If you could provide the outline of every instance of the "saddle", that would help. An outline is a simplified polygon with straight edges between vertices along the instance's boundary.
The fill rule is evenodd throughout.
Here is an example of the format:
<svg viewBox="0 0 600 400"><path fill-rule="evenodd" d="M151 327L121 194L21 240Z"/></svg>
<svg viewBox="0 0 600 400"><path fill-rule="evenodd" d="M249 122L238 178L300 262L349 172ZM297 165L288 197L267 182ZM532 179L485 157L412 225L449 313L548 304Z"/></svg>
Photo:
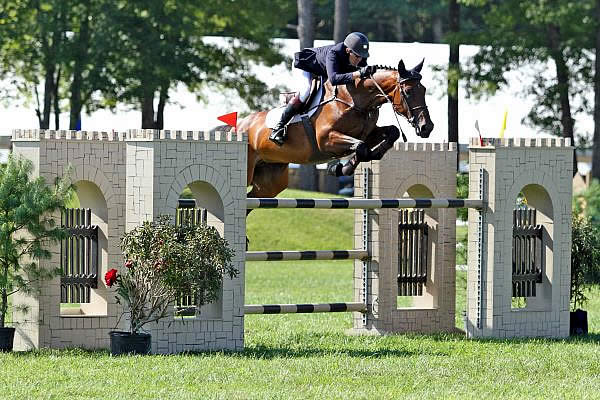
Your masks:
<svg viewBox="0 0 600 400"><path fill-rule="evenodd" d="M288 124L289 125L300 122L305 118L310 118L316 111L324 96L324 81L322 77L316 76L312 78L310 94L302 109L292 118ZM267 128L273 128L280 119L281 115L289 101L294 98L297 92L284 92L280 94L280 100L282 104L280 106L269 111L266 117L265 124Z"/></svg>

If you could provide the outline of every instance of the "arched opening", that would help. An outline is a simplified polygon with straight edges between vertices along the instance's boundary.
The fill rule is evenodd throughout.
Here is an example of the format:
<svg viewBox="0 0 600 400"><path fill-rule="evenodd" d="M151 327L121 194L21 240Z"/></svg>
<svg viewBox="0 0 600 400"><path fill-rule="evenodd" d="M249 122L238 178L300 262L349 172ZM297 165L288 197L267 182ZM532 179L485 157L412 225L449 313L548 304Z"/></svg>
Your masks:
<svg viewBox="0 0 600 400"><path fill-rule="evenodd" d="M438 209L401 209L397 211L398 219L397 223L398 229L398 249L396 262L398 286L397 309L414 308L433 308L437 306L437 288L435 284L435 262L437 249L438 231ZM433 198L433 192L421 183L410 187L402 196L413 198Z"/></svg>
<svg viewBox="0 0 600 400"><path fill-rule="evenodd" d="M222 200L218 192L210 183L202 181L195 181L187 185L180 194L177 206L177 212L176 223L205 224L216 228L220 235L224 238L224 208ZM203 305L200 310L195 309L194 304L194 294L190 293L182 293L177 302L175 312L178 317L188 318L215 319L221 318L223 305L221 295L218 300L210 304Z"/></svg>
<svg viewBox="0 0 600 400"><path fill-rule="evenodd" d="M61 243L61 249L60 262L62 271L61 282L61 316L107 316L107 289L102 278L108 269L108 208L105 198L98 186L93 182L82 180L75 183L75 192L61 221L69 230L68 238Z"/></svg>
<svg viewBox="0 0 600 400"><path fill-rule="evenodd" d="M515 311L523 310L532 311L544 311L551 310L552 304L552 284L554 280L553 253L554 212L551 199L547 191L542 186L535 184L523 186L516 201L516 205L513 216L512 250L511 293L511 309Z"/></svg>

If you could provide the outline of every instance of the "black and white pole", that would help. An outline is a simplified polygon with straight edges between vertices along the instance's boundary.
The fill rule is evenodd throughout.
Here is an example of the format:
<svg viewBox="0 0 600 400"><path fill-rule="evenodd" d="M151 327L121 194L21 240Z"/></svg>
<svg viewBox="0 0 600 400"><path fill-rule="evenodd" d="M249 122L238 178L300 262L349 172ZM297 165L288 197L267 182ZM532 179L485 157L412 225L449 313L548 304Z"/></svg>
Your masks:
<svg viewBox="0 0 600 400"><path fill-rule="evenodd" d="M300 260L331 260L354 259L362 260L368 258L368 252L365 250L320 250L316 251L246 251L246 261L277 261Z"/></svg>
<svg viewBox="0 0 600 400"><path fill-rule="evenodd" d="M371 199L367 198L359 199L352 198L348 199L303 199L281 198L247 198L247 209L268 208L308 208L331 209L370 209L393 208L417 208L421 209L430 208L482 208L483 204L482 200L478 199L452 199L418 198L382 199Z"/></svg>
<svg viewBox="0 0 600 400"><path fill-rule="evenodd" d="M298 304L280 304L258 305L244 305L244 314L275 314L298 313L320 313L343 312L357 312L366 313L366 306L361 302L351 302L349 303L320 303Z"/></svg>

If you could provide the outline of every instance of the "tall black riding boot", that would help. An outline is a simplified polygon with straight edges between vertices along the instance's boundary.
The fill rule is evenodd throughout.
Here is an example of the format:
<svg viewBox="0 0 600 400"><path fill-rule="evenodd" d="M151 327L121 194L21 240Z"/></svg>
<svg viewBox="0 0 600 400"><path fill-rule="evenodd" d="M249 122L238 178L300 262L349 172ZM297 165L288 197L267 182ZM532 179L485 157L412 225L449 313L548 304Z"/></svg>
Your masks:
<svg viewBox="0 0 600 400"><path fill-rule="evenodd" d="M296 96L289 102L283 112L279 121L273 129L269 139L281 147L283 145L287 135L286 125L303 105L298 96Z"/></svg>

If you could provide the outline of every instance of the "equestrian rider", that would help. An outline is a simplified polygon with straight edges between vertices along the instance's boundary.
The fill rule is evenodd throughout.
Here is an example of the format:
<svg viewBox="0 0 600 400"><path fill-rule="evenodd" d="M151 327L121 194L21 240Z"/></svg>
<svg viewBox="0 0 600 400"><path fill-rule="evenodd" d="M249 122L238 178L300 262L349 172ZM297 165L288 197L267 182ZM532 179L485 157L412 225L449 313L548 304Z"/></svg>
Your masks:
<svg viewBox="0 0 600 400"><path fill-rule="evenodd" d="M306 48L299 52L295 53L293 67L294 81L297 86L296 96L290 100L282 114L280 119L273 129L269 139L281 147L286 138L285 126L290 120L303 106L309 97L311 85L311 75L315 75L328 78L332 85L340 85L352 82L358 78L366 78L376 71L376 66L367 66L367 59L369 55L369 42L367 37L358 31L348 34L344 41L336 44L313 48Z"/></svg>

